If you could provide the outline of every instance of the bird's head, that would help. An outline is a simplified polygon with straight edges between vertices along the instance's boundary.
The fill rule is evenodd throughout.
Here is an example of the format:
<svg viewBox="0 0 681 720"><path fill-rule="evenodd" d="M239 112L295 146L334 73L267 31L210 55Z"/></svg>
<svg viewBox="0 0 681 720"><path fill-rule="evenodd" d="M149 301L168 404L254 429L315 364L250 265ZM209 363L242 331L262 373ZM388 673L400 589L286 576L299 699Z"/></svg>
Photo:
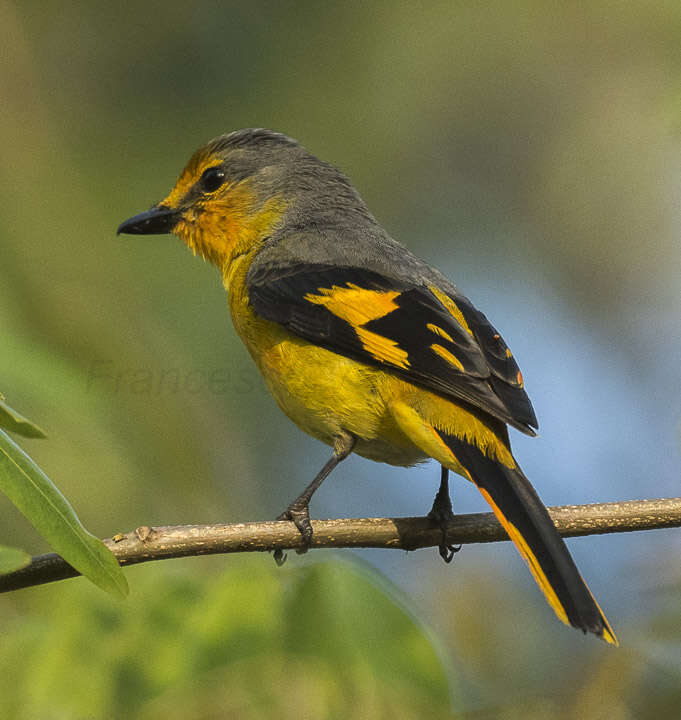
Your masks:
<svg viewBox="0 0 681 720"><path fill-rule="evenodd" d="M347 179L335 168L317 159L291 138L268 130L247 129L220 136L195 152L168 196L149 210L128 219L119 226L118 233L141 234L176 234L195 252L223 269L236 256L250 251L278 231L302 229L307 225L335 222L349 211L371 218L362 201Z"/></svg>

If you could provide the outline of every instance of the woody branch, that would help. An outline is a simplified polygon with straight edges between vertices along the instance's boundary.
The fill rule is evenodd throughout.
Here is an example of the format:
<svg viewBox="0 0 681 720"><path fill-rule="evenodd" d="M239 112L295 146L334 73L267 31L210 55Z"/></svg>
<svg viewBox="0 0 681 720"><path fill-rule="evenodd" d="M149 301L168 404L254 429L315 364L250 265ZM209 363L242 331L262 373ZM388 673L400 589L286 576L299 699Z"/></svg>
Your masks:
<svg viewBox="0 0 681 720"><path fill-rule="evenodd" d="M302 545L300 534L292 523L285 521L208 525L193 525L142 527L104 541L122 566L164 559L212 554L300 549ZM593 504L557 506L548 509L560 534L564 537L681 527L681 497ZM334 548L365 547L410 550L440 545L442 531L426 518L420 517L381 518L313 520L312 548ZM18 571L0 576L0 593L70 578L80 574L58 555L52 553L34 557L29 565ZM448 527L448 542L454 544L484 543L508 540L507 535L492 513L458 514Z"/></svg>

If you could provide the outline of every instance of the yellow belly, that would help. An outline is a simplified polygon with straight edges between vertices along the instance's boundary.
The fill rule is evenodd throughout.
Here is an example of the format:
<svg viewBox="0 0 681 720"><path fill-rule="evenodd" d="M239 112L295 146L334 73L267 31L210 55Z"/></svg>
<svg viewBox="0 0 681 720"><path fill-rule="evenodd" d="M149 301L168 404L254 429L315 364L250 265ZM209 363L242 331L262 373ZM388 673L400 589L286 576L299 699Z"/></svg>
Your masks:
<svg viewBox="0 0 681 720"><path fill-rule="evenodd" d="M395 421L391 409L394 388L391 375L293 337L289 337L277 343L262 354L258 363L268 386L283 411L303 430L330 445L343 430L357 437L355 452L371 459L398 465L411 465L425 458L425 454L402 431Z"/></svg>

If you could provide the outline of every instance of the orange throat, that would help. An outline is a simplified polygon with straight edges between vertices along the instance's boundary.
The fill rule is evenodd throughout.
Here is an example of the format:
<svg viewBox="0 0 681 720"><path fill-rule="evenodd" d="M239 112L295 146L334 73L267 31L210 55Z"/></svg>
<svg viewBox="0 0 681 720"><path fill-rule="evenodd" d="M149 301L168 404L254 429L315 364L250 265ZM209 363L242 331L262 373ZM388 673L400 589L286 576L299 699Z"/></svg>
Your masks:
<svg viewBox="0 0 681 720"><path fill-rule="evenodd" d="M269 235L284 213L283 203L280 198L271 198L260 206L254 192L243 182L230 188L223 197L211 200L199 206L190 208L185 212L173 231L194 253L211 262L222 270L226 269L234 258L252 249Z"/></svg>

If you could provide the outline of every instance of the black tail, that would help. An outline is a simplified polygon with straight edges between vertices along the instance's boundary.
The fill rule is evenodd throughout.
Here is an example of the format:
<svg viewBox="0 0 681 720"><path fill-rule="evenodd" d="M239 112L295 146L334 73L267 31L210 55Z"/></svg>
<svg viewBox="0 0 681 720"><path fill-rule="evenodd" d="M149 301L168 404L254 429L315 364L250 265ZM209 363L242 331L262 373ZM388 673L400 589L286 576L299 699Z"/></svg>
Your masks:
<svg viewBox="0 0 681 720"><path fill-rule="evenodd" d="M617 639L608 622L578 571L575 564L538 495L519 467L510 468L486 456L478 447L438 430L439 434L493 509L495 514L527 563L537 583L556 614L562 621L586 632L591 632L617 646Z"/></svg>

